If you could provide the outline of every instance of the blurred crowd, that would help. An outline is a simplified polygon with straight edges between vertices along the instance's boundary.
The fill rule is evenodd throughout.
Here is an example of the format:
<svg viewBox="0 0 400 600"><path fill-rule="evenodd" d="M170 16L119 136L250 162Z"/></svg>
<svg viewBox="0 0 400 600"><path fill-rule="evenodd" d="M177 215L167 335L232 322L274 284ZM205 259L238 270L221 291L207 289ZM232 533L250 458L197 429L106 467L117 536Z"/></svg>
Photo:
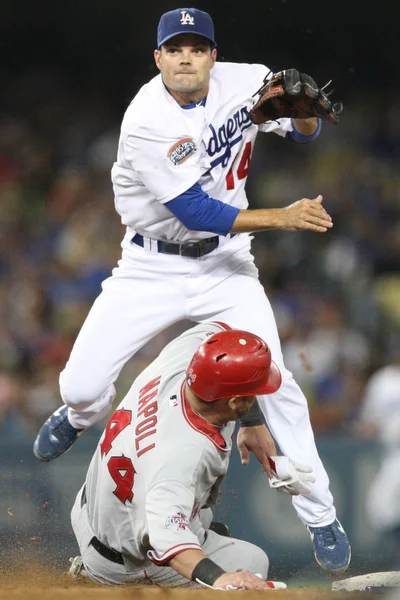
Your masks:
<svg viewBox="0 0 400 600"><path fill-rule="evenodd" d="M254 236L253 247L262 282L276 314L286 363L307 395L315 433L332 435L367 431L359 425L368 382L378 370L390 364L400 365L400 175L397 166L400 156L400 121L396 115L398 102L394 94L392 104L354 93L347 103L339 126L325 125L319 140L304 146L270 135L260 137L252 161L248 190L251 208L285 206L303 197L314 197L321 193L335 226L326 234L267 232ZM67 361L72 344L96 295L120 257L120 244L124 231L114 207L110 170L115 159L121 118L111 106L100 88L79 89L56 71L33 71L10 81L0 103L0 432L36 432L46 417L61 403L57 377ZM154 357L168 340L190 324L181 322L155 338L126 365L116 385L119 399L138 372Z"/></svg>

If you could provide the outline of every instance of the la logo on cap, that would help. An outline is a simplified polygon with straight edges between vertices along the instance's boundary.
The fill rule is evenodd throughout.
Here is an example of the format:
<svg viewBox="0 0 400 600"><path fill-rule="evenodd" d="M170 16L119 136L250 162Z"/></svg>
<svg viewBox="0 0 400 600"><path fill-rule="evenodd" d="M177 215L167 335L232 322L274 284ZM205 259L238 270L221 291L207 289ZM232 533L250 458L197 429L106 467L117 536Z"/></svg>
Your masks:
<svg viewBox="0 0 400 600"><path fill-rule="evenodd" d="M181 12L181 21L180 21L182 25L193 25L195 24L194 19L194 17L190 15L187 11L183 10Z"/></svg>

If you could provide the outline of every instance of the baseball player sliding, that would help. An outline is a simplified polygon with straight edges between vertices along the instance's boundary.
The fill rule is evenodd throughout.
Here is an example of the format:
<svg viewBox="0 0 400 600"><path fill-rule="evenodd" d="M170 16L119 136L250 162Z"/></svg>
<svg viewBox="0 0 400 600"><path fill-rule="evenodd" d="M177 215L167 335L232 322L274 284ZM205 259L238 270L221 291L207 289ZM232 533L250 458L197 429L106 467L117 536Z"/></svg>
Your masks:
<svg viewBox="0 0 400 600"><path fill-rule="evenodd" d="M78 336L66 366L60 377L60 391L65 404L44 423L33 446L36 457L47 462L66 452L84 430L108 414L115 395L114 383L127 360L156 334L184 318L199 323L209 320L224 321L234 328L247 330L265 339L282 374L282 385L277 392L257 397L270 431L285 456L311 466L316 478L311 494L295 496L293 502L297 513L310 532L317 562L324 570L335 574L348 568L351 548L346 535L336 516L328 478L317 452L305 397L284 364L274 315L260 282L250 249L251 233L268 229L328 231L333 224L322 203L322 195L314 199L303 198L284 208L249 210L245 187L255 140L259 132L272 132L300 143L312 140L319 134L322 118L337 124L338 112L310 76L291 69L273 75L265 65L218 63L213 21L206 12L186 8L166 12L160 19L154 56L160 74L141 88L126 111L122 124L117 160L112 169L116 208L127 230L122 243L122 256L111 277L103 281L102 292L96 300ZM252 450L270 475L267 457L276 453L274 443L260 419L242 431L240 443L243 460Z"/></svg>
<svg viewBox="0 0 400 600"><path fill-rule="evenodd" d="M261 548L241 540L219 535L210 527L212 513L210 508L215 502L220 484L228 469L236 418L244 419L255 402L255 394L276 392L281 383L281 374L271 358L270 350L262 339L246 331L231 330L221 323L205 323L196 326L172 341L137 379L108 422L89 467L85 483L78 494L72 512L72 524L82 555L74 560L72 571L75 575L83 568L88 576L97 583L116 585L146 579L157 585L171 587L204 585L217 588L273 589L287 587L279 582L266 582L269 564L268 557ZM295 471L294 484L306 485L315 478ZM286 457L274 457L277 464Z"/></svg>

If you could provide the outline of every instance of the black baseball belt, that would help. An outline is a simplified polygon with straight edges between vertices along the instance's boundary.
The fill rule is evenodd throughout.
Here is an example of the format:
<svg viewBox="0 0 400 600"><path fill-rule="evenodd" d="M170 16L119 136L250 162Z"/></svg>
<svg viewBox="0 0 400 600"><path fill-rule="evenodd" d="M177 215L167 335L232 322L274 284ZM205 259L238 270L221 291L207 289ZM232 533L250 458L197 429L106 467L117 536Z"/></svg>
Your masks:
<svg viewBox="0 0 400 600"><path fill-rule="evenodd" d="M192 258L198 258L210 253L219 246L219 236L216 236L204 239L197 242L180 244L165 242L158 240L150 240L157 244L157 252L165 254L176 255ZM130 241L144 248L145 246L145 239L141 234L137 233ZM233 237L237 234L232 234L231 237Z"/></svg>
<svg viewBox="0 0 400 600"><path fill-rule="evenodd" d="M98 553L102 556L108 560L117 564L124 565L123 555L118 551L114 549L110 548L104 544L95 536L93 536L89 543L89 545L93 546ZM86 486L83 487L81 498L81 508L87 503L86 490Z"/></svg>

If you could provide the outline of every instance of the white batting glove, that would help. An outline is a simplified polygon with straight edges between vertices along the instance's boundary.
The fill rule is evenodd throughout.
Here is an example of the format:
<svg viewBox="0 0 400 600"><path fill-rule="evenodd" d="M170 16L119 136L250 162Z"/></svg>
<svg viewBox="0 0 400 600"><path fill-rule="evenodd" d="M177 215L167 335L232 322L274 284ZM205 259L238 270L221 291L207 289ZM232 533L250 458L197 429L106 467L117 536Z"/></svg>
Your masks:
<svg viewBox="0 0 400 600"><path fill-rule="evenodd" d="M313 490L307 483L313 483L317 480L311 473L313 472L312 468L306 465L303 465L290 460L287 456L276 456L269 459L273 473L273 477L268 479L270 487L278 491L284 492L290 495L303 495L310 494Z"/></svg>

